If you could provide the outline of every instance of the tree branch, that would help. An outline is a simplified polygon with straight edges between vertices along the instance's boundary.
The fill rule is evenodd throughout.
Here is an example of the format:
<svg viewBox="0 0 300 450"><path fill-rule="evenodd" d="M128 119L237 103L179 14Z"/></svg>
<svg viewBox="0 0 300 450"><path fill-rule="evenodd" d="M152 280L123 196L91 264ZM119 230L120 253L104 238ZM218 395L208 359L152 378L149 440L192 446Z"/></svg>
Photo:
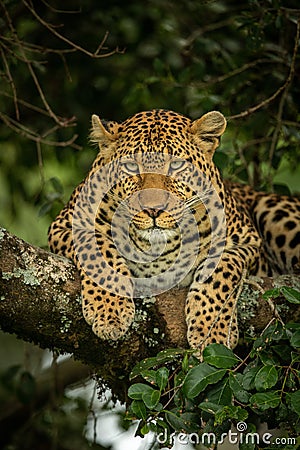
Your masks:
<svg viewBox="0 0 300 450"><path fill-rule="evenodd" d="M135 363L145 357L155 354L163 348L185 345L184 301L177 301L184 295L180 291L174 303L174 297L169 298L161 308L152 301L137 303L136 321L124 340L116 342L102 341L94 335L90 327L83 318L81 310L80 291L80 277L75 267L71 261L29 244L0 228L0 325L4 331L15 334L21 339L33 342L44 348L55 349L63 353L73 353L75 358L92 366L111 387L117 377L128 373ZM167 320L172 322L172 318L183 317L177 324L170 325L168 330L163 315L165 307L169 309ZM165 294L160 301L164 302ZM115 392L119 389L115 386Z"/></svg>
<svg viewBox="0 0 300 450"><path fill-rule="evenodd" d="M71 261L29 244L0 228L0 325L4 331L17 334L18 338L36 343L43 348L55 349L63 353L72 353L74 357L91 366L110 387L117 396L124 398L124 388L127 382L127 376L134 364L144 358L155 354L159 351L171 347L187 347L184 308L187 289L173 289L152 299L136 300L136 320L124 339L117 342L103 341L96 337L83 318L81 310L79 274ZM252 323L253 329L263 329L274 316L274 308L255 294L255 300L251 301L251 294L259 290L256 285L246 284L240 305L241 312L240 325L248 328ZM299 278L287 277L284 284L299 282ZM269 283L267 287L275 287L271 278L260 282ZM122 386L121 378L125 381Z"/></svg>

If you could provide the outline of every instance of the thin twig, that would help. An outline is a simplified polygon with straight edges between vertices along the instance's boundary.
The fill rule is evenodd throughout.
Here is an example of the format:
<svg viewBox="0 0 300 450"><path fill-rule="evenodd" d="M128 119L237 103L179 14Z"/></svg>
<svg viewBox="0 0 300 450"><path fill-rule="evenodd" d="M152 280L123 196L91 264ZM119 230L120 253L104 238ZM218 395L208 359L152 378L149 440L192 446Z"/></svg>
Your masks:
<svg viewBox="0 0 300 450"><path fill-rule="evenodd" d="M120 53L118 47L114 50L103 54L99 54L103 48L106 38L107 40L108 33L105 34L104 38L100 44L95 52L93 53L87 50L68 39L60 33L51 25L47 22L42 19L37 13L34 8L30 6L26 0L22 0L24 4L27 8L38 21L53 34L61 40L67 43L70 47L75 49L87 55L92 58L102 58L110 56L116 53Z"/></svg>
<svg viewBox="0 0 300 450"><path fill-rule="evenodd" d="M39 141L36 142L37 154L38 164L40 175L41 183L41 187L43 187L45 183L44 169L43 164L43 159L42 155L41 142Z"/></svg>
<svg viewBox="0 0 300 450"><path fill-rule="evenodd" d="M97 384L95 381L92 394L89 405L89 412L91 415L93 419L93 443L96 444L97 438L97 415L95 411L94 404L97 392Z"/></svg>
<svg viewBox="0 0 300 450"><path fill-rule="evenodd" d="M250 69L253 67L257 67L258 64L274 64L274 61L271 61L265 58L261 58L256 60L249 63L246 63L240 67L237 68L223 75L204 81L194 82L187 85L191 87L200 88L210 86L212 85L221 83ZM187 86L179 83L175 83L176 87L185 87Z"/></svg>
<svg viewBox="0 0 300 450"><path fill-rule="evenodd" d="M62 10L55 8L47 2L44 0L41 1L46 5L46 7L50 10L56 13L71 14L77 14L81 12L81 8L80 8L77 10Z"/></svg>
<svg viewBox="0 0 300 450"><path fill-rule="evenodd" d="M19 48L20 53L23 58L36 87L42 101L50 117L57 123L62 127L68 126L68 120L62 120L55 114L47 101L41 86L34 70L31 63L27 57L25 51L19 38L16 30L14 27L11 19L7 9L2 1L1 5L5 12L5 15L12 33Z"/></svg>
<svg viewBox="0 0 300 450"><path fill-rule="evenodd" d="M289 89L292 83L294 76L295 70L296 58L298 50L299 43L300 27L300 19L298 19L295 39L294 46L289 75L279 103L279 106L276 119L277 123L273 134L269 154L269 163L271 166L274 155L280 132L282 125L282 118L284 105L286 101Z"/></svg>
<svg viewBox="0 0 300 450"><path fill-rule="evenodd" d="M15 132L22 136L35 142L39 142L43 144L52 146L57 147L64 147L71 146L74 148L80 149L80 146L76 145L75 142L78 137L78 134L74 134L69 140L65 141L53 141L45 139L41 136L37 134L23 125L15 121L11 118L4 114L0 112L0 119L11 129Z"/></svg>
<svg viewBox="0 0 300 450"><path fill-rule="evenodd" d="M19 42L22 44L23 48L31 52L31 53L46 54L50 53L51 54L62 54L60 53L66 54L73 53L77 51L77 49L73 48L58 49L47 47L42 46L37 44L35 44L19 39ZM1 41L13 46L17 44L14 38L9 37L1 35L0 37ZM18 53L13 53L17 58L24 62L23 60ZM5 47L9 50L9 46Z"/></svg>
<svg viewBox="0 0 300 450"><path fill-rule="evenodd" d="M18 104L22 105L26 107L31 110L48 117L48 115L47 111L22 99L18 98L17 99ZM12 95L6 92L0 90L0 95L12 99L13 97Z"/></svg>
<svg viewBox="0 0 300 450"><path fill-rule="evenodd" d="M1 49L1 55L4 65L8 79L8 81L11 87L15 109L16 117L18 121L20 119L20 115L18 105L17 96L17 92L15 84L12 76L10 70L8 62L6 58L6 56L2 48Z"/></svg>
<svg viewBox="0 0 300 450"><path fill-rule="evenodd" d="M227 117L228 120L233 120L246 117L250 115L260 109L266 106L277 98L291 83L293 79L295 68L296 57L298 49L299 43L299 39L300 19L298 19L297 24L297 28L293 55L290 68L289 74L284 84L280 87L269 97L258 104L238 114Z"/></svg>

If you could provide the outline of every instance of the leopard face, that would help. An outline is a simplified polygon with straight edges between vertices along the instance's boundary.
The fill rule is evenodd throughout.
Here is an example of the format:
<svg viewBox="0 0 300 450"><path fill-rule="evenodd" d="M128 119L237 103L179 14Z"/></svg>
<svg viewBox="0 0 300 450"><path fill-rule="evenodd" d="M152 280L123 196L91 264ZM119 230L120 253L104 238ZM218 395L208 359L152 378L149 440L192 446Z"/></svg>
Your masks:
<svg viewBox="0 0 300 450"><path fill-rule="evenodd" d="M127 199L134 193L139 193L129 207L136 211L136 215L133 219L134 224L141 229L149 229L155 225L161 228L174 228L177 216L183 213L184 203L194 195L191 185L196 166L202 174L210 173L215 182L221 184L211 159L219 139L226 126L226 121L220 113L214 112L208 114L195 123L181 115L168 111L157 110L138 114L119 125L110 122L104 126L97 116L93 116L93 122L92 139L101 145L100 154L95 163L92 170L112 161L116 163L110 180L114 185L113 197L116 203L120 198ZM165 208L168 203L175 217L172 219ZM158 217L152 217L156 209Z"/></svg>

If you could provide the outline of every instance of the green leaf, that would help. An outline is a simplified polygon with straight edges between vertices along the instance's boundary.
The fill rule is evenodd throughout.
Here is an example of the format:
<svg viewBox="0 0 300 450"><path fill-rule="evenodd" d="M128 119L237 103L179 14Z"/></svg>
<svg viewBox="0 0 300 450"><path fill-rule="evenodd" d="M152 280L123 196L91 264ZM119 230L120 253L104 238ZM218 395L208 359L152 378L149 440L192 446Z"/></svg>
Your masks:
<svg viewBox="0 0 300 450"><path fill-rule="evenodd" d="M267 327L264 331L262 335L264 342L269 344L271 340L278 341L282 339L286 338L286 331L281 322L278 321L273 324Z"/></svg>
<svg viewBox="0 0 300 450"><path fill-rule="evenodd" d="M268 391L270 392L261 393L257 393L251 396L250 401L252 408L264 411L270 408L276 408L280 403L280 396L277 391Z"/></svg>
<svg viewBox="0 0 300 450"><path fill-rule="evenodd" d="M150 391L143 394L142 399L148 409L152 410L158 405L160 398L160 392L151 388L151 393Z"/></svg>
<svg viewBox="0 0 300 450"><path fill-rule="evenodd" d="M289 322L285 325L286 327L286 328L293 331L293 330L295 331L300 330L300 323L293 322Z"/></svg>
<svg viewBox="0 0 300 450"><path fill-rule="evenodd" d="M261 369L258 367L253 367L249 369L248 366L243 375L243 379L242 382L244 389L248 391L255 388L255 379L257 372Z"/></svg>
<svg viewBox="0 0 300 450"><path fill-rule="evenodd" d="M158 364L160 364L174 360L174 358L181 356L187 352L187 350L180 349L174 348L176 349L166 349L159 352L156 357ZM189 352L193 352L192 350Z"/></svg>
<svg viewBox="0 0 300 450"><path fill-rule="evenodd" d="M222 424L225 420L232 419L240 421L245 421L248 417L248 412L240 407L241 406L237 406L229 405L230 406L225 406L221 409L216 412L215 417L215 424Z"/></svg>
<svg viewBox="0 0 300 450"><path fill-rule="evenodd" d="M264 340L261 336L254 340L252 349L250 355L252 357L257 356L255 355L263 349L266 345Z"/></svg>
<svg viewBox="0 0 300 450"><path fill-rule="evenodd" d="M266 290L262 296L263 299L267 300L273 298L278 298L276 297L280 296L280 288L273 288L275 289Z"/></svg>
<svg viewBox="0 0 300 450"><path fill-rule="evenodd" d="M279 357L280 358L279 361L289 364L291 360L291 349L290 345L284 344L279 344L277 345L272 345L272 349L274 353L276 353Z"/></svg>
<svg viewBox="0 0 300 450"><path fill-rule="evenodd" d="M290 401L292 409L300 416L300 390L297 391L289 394Z"/></svg>
<svg viewBox="0 0 300 450"><path fill-rule="evenodd" d="M285 287L281 287L281 291L285 298L291 303L296 304L300 304L300 292L297 290L290 287L283 286Z"/></svg>
<svg viewBox="0 0 300 450"><path fill-rule="evenodd" d="M238 358L234 354L231 349L221 344L214 343L209 345L204 349L203 354L203 358L205 362L219 368L230 368L234 366L238 362Z"/></svg>
<svg viewBox="0 0 300 450"><path fill-rule="evenodd" d="M184 356L183 360L182 361L182 369L185 373L188 372L189 368L189 356L187 352Z"/></svg>
<svg viewBox="0 0 300 450"><path fill-rule="evenodd" d="M143 360L134 366L130 374L129 380L130 379L131 380L140 375L145 371L157 365L157 361L156 357L151 357Z"/></svg>
<svg viewBox="0 0 300 450"><path fill-rule="evenodd" d="M186 375L186 373L182 370L177 373L175 373L174 378L174 388L179 387L179 389L175 389L174 396L174 402L176 406L180 406L183 404L184 400L183 395L181 391L181 388Z"/></svg>
<svg viewBox="0 0 300 450"><path fill-rule="evenodd" d="M154 390L149 386L148 385L141 383L138 383L131 385L128 390L128 397L134 400L142 400L143 396L143 395L151 393Z"/></svg>
<svg viewBox="0 0 300 450"><path fill-rule="evenodd" d="M277 383L278 379L278 373L274 365L267 365L267 366L263 366L257 373L254 381L256 390L259 391L264 391L271 388Z"/></svg>
<svg viewBox="0 0 300 450"><path fill-rule="evenodd" d="M239 442L239 450L253 450L257 449L257 447L255 443L255 439L249 439L248 441L247 437L243 442ZM257 436L257 429L255 425L247 422L246 434L251 433L256 433ZM239 427L242 425L240 424L237 426Z"/></svg>
<svg viewBox="0 0 300 450"><path fill-rule="evenodd" d="M296 348L300 347L300 330L299 330L292 334L292 335L290 339L290 342L292 346Z"/></svg>
<svg viewBox="0 0 300 450"><path fill-rule="evenodd" d="M207 393L207 400L210 402L220 405L227 406L225 405L230 405L232 402L232 392L229 385L229 380L230 379L226 378L225 379L220 381L214 386L209 389Z"/></svg>
<svg viewBox="0 0 300 450"><path fill-rule="evenodd" d="M144 437L148 432L149 434L150 429L149 424L145 423L147 424L144 424L140 431L141 431L141 433Z"/></svg>
<svg viewBox="0 0 300 450"><path fill-rule="evenodd" d="M162 403L159 402L154 408L153 408L155 412L159 412L163 411L164 407Z"/></svg>
<svg viewBox="0 0 300 450"><path fill-rule="evenodd" d="M153 409L158 405L160 398L160 393L159 391L154 389L148 385L142 383L138 383L131 385L128 390L128 397L134 400L142 400L145 404L148 409Z"/></svg>
<svg viewBox="0 0 300 450"><path fill-rule="evenodd" d="M235 374L231 373L229 375L229 384L233 394L236 399L240 402L244 403L248 403L250 395L244 388L243 383L243 375L239 373Z"/></svg>
<svg viewBox="0 0 300 450"><path fill-rule="evenodd" d="M145 370L140 373L140 374L148 383L152 384L156 384L156 371L154 370Z"/></svg>
<svg viewBox="0 0 300 450"><path fill-rule="evenodd" d="M263 365L277 365L279 362L277 357L273 357L275 356L269 351L262 350L264 351L259 352L259 357ZM273 347L272 348L273 350Z"/></svg>
<svg viewBox="0 0 300 450"><path fill-rule="evenodd" d="M221 379L222 379L226 372L226 369L218 369L207 364L208 363L203 362L197 366L193 367L188 373L184 381L182 389L183 392L186 397L191 399L196 397L210 384L216 383Z"/></svg>
<svg viewBox="0 0 300 450"><path fill-rule="evenodd" d="M182 431L186 433L191 433L197 431L199 428L199 415L195 413L188 412L180 413L176 410L173 410L166 412L166 419L170 426L171 425L174 430L178 431Z"/></svg>
<svg viewBox="0 0 300 450"><path fill-rule="evenodd" d="M135 400L131 403L130 408L130 409L135 416L139 419L146 420L147 416L146 407L144 403L140 400Z"/></svg>
<svg viewBox="0 0 300 450"><path fill-rule="evenodd" d="M162 391L165 389L165 388L168 382L169 375L169 371L166 367L162 367L158 369L156 373L156 383L161 392Z"/></svg>
<svg viewBox="0 0 300 450"><path fill-rule="evenodd" d="M172 361L176 358L185 354L188 350L178 349L167 349L160 352L154 357L147 358L138 363L131 371L129 379L131 380L137 376L141 375L142 372L149 369L166 363Z"/></svg>
<svg viewBox="0 0 300 450"><path fill-rule="evenodd" d="M183 384L183 382L186 376L186 373L182 370L177 373L174 374L174 387L177 387Z"/></svg>
<svg viewBox="0 0 300 450"><path fill-rule="evenodd" d="M218 410L222 409L222 405L217 404L207 401L206 402L202 402L198 405L200 409L209 413L215 415Z"/></svg>

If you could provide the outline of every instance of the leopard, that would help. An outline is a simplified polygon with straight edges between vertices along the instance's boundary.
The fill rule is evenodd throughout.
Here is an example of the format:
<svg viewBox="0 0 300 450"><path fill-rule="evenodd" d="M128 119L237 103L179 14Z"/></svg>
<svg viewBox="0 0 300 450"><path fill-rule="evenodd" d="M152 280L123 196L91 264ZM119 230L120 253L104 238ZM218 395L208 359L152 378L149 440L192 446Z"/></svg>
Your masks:
<svg viewBox="0 0 300 450"><path fill-rule="evenodd" d="M249 186L224 180L213 158L227 125L225 116L219 111L209 111L196 120L176 112L162 109L155 109L137 113L122 122L101 120L96 114L92 114L91 142L98 147L99 151L86 177L75 189L68 202L50 226L48 236L50 250L73 260L81 275L81 295L83 316L99 339L114 341L124 338L135 319L137 299L156 296L174 287L186 287L185 313L188 345L201 353L208 344L218 343L234 349L238 342L237 304L242 285L249 275L270 276L299 271L300 236L300 199L296 196L282 196L255 190Z"/></svg>

